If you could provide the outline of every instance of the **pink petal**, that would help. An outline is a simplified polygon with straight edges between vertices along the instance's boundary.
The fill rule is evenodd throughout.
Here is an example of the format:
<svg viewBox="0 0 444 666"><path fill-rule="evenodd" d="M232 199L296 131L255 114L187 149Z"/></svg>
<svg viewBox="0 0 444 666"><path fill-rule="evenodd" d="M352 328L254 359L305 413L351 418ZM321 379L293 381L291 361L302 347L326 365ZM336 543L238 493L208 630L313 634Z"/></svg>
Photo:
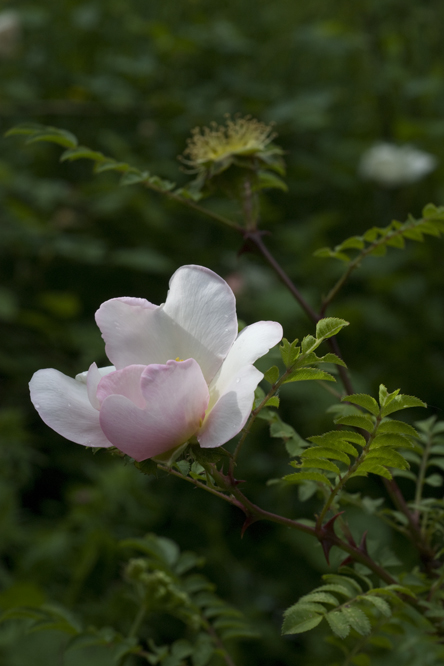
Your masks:
<svg viewBox="0 0 444 666"><path fill-rule="evenodd" d="M183 362L169 361L164 365L150 365L142 372L140 380L141 391L146 402L145 408L140 408L125 395L108 395L103 401L100 413L100 422L104 432L113 444L123 452L139 461L161 454L185 442L196 433L205 414L209 399L208 388L199 366L193 358Z"/></svg>
<svg viewBox="0 0 444 666"><path fill-rule="evenodd" d="M254 392L263 375L252 364L240 369L227 386L225 392L218 400L207 416L197 436L200 446L204 448L214 448L222 445L234 437L244 427L252 408L254 397Z"/></svg>
<svg viewBox="0 0 444 666"><path fill-rule="evenodd" d="M142 373L146 370L146 366L142 365L132 365L107 375L101 379L97 389L97 399L100 405L109 395L121 395L127 398L138 407L142 409L146 406L146 402L141 389L141 379Z"/></svg>
<svg viewBox="0 0 444 666"><path fill-rule="evenodd" d="M91 405L85 383L78 381L66 376L54 369L43 369L35 373L30 383L31 399L41 418L48 426L67 439L76 443L93 447L108 447L112 444L105 436L100 426L99 419L99 412Z"/></svg>
<svg viewBox="0 0 444 666"><path fill-rule="evenodd" d="M282 339L283 331L282 327L279 323L271 321L260 321L245 328L241 331L230 350L218 373L210 386L210 396L211 394L210 407L214 404L219 397L227 390L227 387L237 375L240 369L255 362L259 358L266 354L270 348L274 346Z"/></svg>

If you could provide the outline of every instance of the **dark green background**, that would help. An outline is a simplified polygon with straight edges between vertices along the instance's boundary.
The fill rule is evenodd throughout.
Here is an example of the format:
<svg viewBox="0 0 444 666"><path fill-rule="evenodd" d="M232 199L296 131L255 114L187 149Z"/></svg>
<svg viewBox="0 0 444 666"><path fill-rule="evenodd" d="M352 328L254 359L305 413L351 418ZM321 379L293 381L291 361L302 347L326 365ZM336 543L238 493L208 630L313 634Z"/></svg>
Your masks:
<svg viewBox="0 0 444 666"><path fill-rule="evenodd" d="M262 225L272 233L265 240L314 308L340 274L340 263L311 257L315 249L419 212L428 201L443 204L444 64L442 49L443 4L437 0L292 1L137 0L43 0L27 3L19 0L0 7L18 10L23 29L16 55L0 60L0 134L19 122L32 121L71 129L83 144L180 183L188 181L175 157L184 150L190 129L238 112L275 122L287 164L289 193L273 192L262 200ZM99 627L108 623L125 632L131 623L133 610L121 600L119 539L155 531L207 557L206 573L217 583L219 593L243 610L260 631L261 639L233 647L238 665L325 664L327 647L318 641L321 631L300 638L279 638L282 611L318 582L326 566L319 549L310 540L265 523L255 524L240 540L241 513L174 480L146 477L101 453L96 456L59 437L40 422L28 399L27 383L37 368L54 367L71 376L86 369L92 361L106 365L101 338L92 316L103 300L122 295L145 297L157 304L164 300L170 275L183 263L203 264L225 277L239 274L245 286L238 296L238 316L248 324L260 319L280 320L289 340L313 332L313 327L261 258L250 253L238 255L242 242L236 234L137 186L118 188L115 174L92 175L90 162L59 163L60 148L42 143L26 147L20 138L0 139L0 460L1 606L36 603L44 599L62 602ZM392 249L385 258L371 258L353 277L329 312L351 322L339 339L357 391L374 392L380 382L428 401L432 414L441 415L444 362L442 351L443 304L442 242L432 237L424 245L411 243L404 252ZM309 515L310 506L298 503L297 492L264 487L266 479L286 473L288 457L280 440L269 440L265 426L258 425L245 448L239 476L249 479L245 489L262 507L291 516ZM379 140L414 144L439 158L438 169L420 183L390 190L362 180L356 171L362 152ZM283 390L283 417L306 437L331 426L331 416L324 413L332 398L305 384ZM53 664L60 640L57 634L17 640L18 628L7 624L0 634L0 655L7 666ZM406 543L394 541L379 524L368 518L372 535L405 554ZM233 204L216 198L207 205L240 221ZM157 622L151 630L156 640L175 639L174 629ZM364 516L349 518L362 533ZM367 491L377 495L381 488L373 481ZM88 663L102 665L101 656L94 654Z"/></svg>

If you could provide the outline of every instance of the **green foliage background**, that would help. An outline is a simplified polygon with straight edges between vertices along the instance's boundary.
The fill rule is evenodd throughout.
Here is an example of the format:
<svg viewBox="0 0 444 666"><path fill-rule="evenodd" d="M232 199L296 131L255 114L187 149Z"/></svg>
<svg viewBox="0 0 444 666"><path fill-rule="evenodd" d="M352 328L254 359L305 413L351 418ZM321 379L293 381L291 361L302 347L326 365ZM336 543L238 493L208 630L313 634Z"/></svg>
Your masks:
<svg viewBox="0 0 444 666"><path fill-rule="evenodd" d="M441 30L444 8L438 0L373 0L297 3L289 1L138 0L41 0L37 3L18 0L1 6L18 12L23 29L16 53L0 60L0 134L19 122L34 121L70 129L88 146L180 183L188 181L177 161L192 127L238 112L276 123L280 144L286 152L289 193L275 192L263 198L262 225L272 233L267 242L310 303L316 307L342 270L338 263L312 257L314 250L420 211L429 200L442 205L444 164L444 67ZM102 342L92 316L102 301L120 295L143 296L157 304L164 300L170 275L180 264L197 263L243 282L238 295L238 314L247 324L260 319L279 319L289 340L312 332L312 327L270 270L253 253L238 254L242 244L239 236L136 186L118 189L115 174L92 175L89 162L59 163L59 148L44 144L25 147L18 138L0 139L0 470L1 531L0 607L54 600L82 613L88 622L129 630L133 609L120 604L122 556L116 541L154 531L207 558L205 571L217 585L219 594L243 611L260 632L261 640L238 643L232 650L242 665L324 664L329 656L318 635L279 638L282 611L317 583L327 568L320 550L306 538L258 522L240 540L241 514L173 479L146 477L99 452L96 456L62 439L41 423L28 400L27 383L36 369L53 366L71 376L105 360ZM368 258L329 313L352 323L341 335L341 345L357 391L374 393L379 383L422 397L440 415L444 361L442 354L443 308L442 242L434 238L380 258ZM389 190L362 180L356 171L362 152L379 140L410 142L439 157L438 169L420 183ZM269 440L266 427L259 425L246 448L241 474L254 501L286 515L306 516L310 506L299 503L297 492L264 487L266 479L288 473L288 457L281 442ZM283 391L283 417L305 437L330 427L332 416L319 416L333 400L320 390L292 384ZM0 655L7 666L53 663L61 640L57 633L18 640L19 628L10 624L0 632ZM177 636L178 626L154 623L154 640L167 641ZM215 199L209 204L217 212L237 216L233 203ZM85 652L83 664L108 663L99 653ZM395 552L408 546L378 533Z"/></svg>

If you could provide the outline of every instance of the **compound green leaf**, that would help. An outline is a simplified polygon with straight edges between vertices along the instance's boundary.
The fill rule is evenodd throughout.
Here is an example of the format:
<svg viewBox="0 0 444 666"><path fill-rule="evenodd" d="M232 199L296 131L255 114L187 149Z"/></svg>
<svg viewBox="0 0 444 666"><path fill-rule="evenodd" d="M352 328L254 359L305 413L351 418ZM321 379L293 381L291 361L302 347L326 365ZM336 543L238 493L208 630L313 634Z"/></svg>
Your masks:
<svg viewBox="0 0 444 666"><path fill-rule="evenodd" d="M30 123L24 123L13 128L5 134L6 137L16 135L26 135L30 138L25 142L29 144L31 143L43 141L52 142L67 148L74 148L77 146L78 142L77 138L69 131L53 127Z"/></svg>

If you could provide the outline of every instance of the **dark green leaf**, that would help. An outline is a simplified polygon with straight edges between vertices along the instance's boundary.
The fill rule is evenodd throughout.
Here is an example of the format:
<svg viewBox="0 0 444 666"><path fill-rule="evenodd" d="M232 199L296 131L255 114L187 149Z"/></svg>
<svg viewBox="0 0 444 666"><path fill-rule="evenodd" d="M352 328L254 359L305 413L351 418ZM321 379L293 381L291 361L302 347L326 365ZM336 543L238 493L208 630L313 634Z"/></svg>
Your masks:
<svg viewBox="0 0 444 666"><path fill-rule="evenodd" d="M299 381L315 380L332 381L336 381L335 377L329 373L315 368L301 368L296 370L289 374L283 383L287 383Z"/></svg>
<svg viewBox="0 0 444 666"><path fill-rule="evenodd" d="M273 366L267 370L264 375L264 379L269 383L272 385L275 384L279 377L279 370L277 366Z"/></svg>
<svg viewBox="0 0 444 666"><path fill-rule="evenodd" d="M334 634L338 636L339 638L344 639L349 635L350 631L350 624L348 620L347 616L342 613L342 610L335 610L325 615L325 618Z"/></svg>
<svg viewBox="0 0 444 666"><path fill-rule="evenodd" d="M371 631L371 627L370 622L368 618L364 612L354 605L355 606L345 606L341 609L344 615L352 628L356 631L361 635L368 635Z"/></svg>

